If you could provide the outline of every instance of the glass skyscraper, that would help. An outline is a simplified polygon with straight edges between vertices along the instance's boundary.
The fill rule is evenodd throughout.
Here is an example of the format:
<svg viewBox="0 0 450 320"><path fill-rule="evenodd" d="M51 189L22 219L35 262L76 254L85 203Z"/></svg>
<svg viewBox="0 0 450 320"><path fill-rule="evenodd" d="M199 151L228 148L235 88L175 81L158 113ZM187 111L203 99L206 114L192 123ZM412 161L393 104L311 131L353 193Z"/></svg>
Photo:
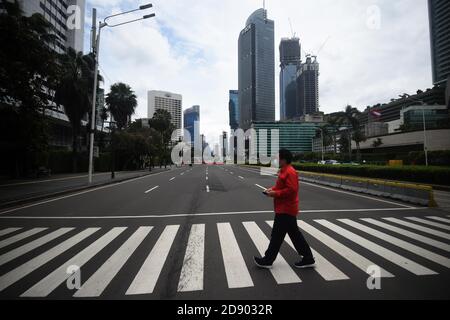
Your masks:
<svg viewBox="0 0 450 320"><path fill-rule="evenodd" d="M306 58L306 62L301 65L297 72L297 95L298 103L300 111L303 115L313 114L319 112L319 64L317 61L316 57L308 56Z"/></svg>
<svg viewBox="0 0 450 320"><path fill-rule="evenodd" d="M200 106L192 106L194 107L185 110L184 113L184 129L189 132L190 136L190 141L191 145L194 145L196 132L197 130L197 134L199 134L200 112ZM195 129L196 124L198 126L196 130Z"/></svg>
<svg viewBox="0 0 450 320"><path fill-rule="evenodd" d="M245 28L240 32L238 47L239 97L240 119L240 127L245 130L249 129L253 121L275 121L275 70L274 47L274 21L267 18L267 11L264 9L257 9L248 19Z"/></svg>
<svg viewBox="0 0 450 320"><path fill-rule="evenodd" d="M428 0L428 4L430 25L430 32L431 46L432 60L433 82L436 85L446 86L446 82L450 75L450 1L446 0Z"/></svg>
<svg viewBox="0 0 450 320"><path fill-rule="evenodd" d="M280 119L283 121L287 120L298 119L303 115L297 103L297 87L296 83L297 75L297 69L300 65L301 61L301 52L299 39L294 37L289 39L287 38L281 40L280 47L280 69L281 67L280 76Z"/></svg>
<svg viewBox="0 0 450 320"><path fill-rule="evenodd" d="M239 95L239 91L235 90L230 90L229 93L229 121L230 127L233 131L239 128L239 121L240 117L239 106L239 101L238 97Z"/></svg>

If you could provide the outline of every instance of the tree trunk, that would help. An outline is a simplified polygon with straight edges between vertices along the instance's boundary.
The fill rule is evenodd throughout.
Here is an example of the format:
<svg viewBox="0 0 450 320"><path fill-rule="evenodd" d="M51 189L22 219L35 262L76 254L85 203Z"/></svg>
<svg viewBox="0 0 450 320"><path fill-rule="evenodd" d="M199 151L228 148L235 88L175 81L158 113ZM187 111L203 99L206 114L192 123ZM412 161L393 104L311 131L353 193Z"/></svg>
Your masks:
<svg viewBox="0 0 450 320"><path fill-rule="evenodd" d="M359 141L354 141L356 142L357 152L357 159L358 163L361 163L361 158L360 145Z"/></svg>
<svg viewBox="0 0 450 320"><path fill-rule="evenodd" d="M72 140L73 138L72 145L72 169L73 173L77 173L78 169L78 140L78 136L75 131L73 134Z"/></svg>

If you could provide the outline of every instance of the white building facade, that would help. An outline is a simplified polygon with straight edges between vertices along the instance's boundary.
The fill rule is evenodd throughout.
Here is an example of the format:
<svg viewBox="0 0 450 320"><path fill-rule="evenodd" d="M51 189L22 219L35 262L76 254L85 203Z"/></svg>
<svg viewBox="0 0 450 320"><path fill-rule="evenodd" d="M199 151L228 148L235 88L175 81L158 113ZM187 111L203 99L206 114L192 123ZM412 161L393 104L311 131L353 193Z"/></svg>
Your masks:
<svg viewBox="0 0 450 320"><path fill-rule="evenodd" d="M171 117L171 121L177 130L181 133L182 127L182 95L174 93L162 91L154 91L148 91L148 118L153 118L154 114L157 110L165 110L170 113Z"/></svg>

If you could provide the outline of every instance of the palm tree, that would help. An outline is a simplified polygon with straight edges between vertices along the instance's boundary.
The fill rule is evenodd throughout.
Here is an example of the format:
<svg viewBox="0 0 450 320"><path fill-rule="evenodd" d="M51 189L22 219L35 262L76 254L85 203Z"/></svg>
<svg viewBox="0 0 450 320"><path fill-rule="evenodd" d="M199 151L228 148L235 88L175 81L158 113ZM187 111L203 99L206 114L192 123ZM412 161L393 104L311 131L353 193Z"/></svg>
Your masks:
<svg viewBox="0 0 450 320"><path fill-rule="evenodd" d="M95 62L92 55L85 55L81 52L77 52L73 49L69 48L66 53L60 56L61 72L59 82L56 89L55 100L57 104L64 106L65 113L69 119L72 129L73 171L77 172L77 162L79 146L79 140L82 124L81 122L84 116L89 113L92 105L92 101L94 77ZM101 76L98 80L101 81Z"/></svg>
<svg viewBox="0 0 450 320"><path fill-rule="evenodd" d="M355 142L357 150L357 161L360 162L361 158L360 143L366 141L365 133L361 129L361 125L358 116L362 113L358 109L351 107L353 106L348 105L345 110L343 114L343 122L347 124L349 128L348 131L349 139L350 143L353 139ZM351 143L349 145L349 152L350 160L352 154Z"/></svg>
<svg viewBox="0 0 450 320"><path fill-rule="evenodd" d="M116 123L118 129L121 130L127 126L130 122L131 117L134 113L137 106L137 98L135 94L129 85L122 83L117 83L112 85L110 91L107 95L105 101L108 107L108 110L114 119Z"/></svg>
<svg viewBox="0 0 450 320"><path fill-rule="evenodd" d="M332 142L334 149L334 155L336 155L338 151L338 134L339 130L343 123L342 114L338 114L336 115L330 116L327 120L327 125L328 125L332 140Z"/></svg>

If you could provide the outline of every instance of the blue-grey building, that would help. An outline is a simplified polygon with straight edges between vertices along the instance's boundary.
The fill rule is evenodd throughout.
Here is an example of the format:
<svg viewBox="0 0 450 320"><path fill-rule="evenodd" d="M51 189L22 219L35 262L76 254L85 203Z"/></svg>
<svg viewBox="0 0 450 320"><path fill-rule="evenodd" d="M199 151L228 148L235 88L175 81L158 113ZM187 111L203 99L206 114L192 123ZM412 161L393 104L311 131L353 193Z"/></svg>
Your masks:
<svg viewBox="0 0 450 320"><path fill-rule="evenodd" d="M195 136L196 132L199 136L200 113L200 106L197 105L185 110L184 113L184 129L189 132L191 145L194 145L195 140ZM198 127L197 130L197 133L195 129L197 124Z"/></svg>
<svg viewBox="0 0 450 320"><path fill-rule="evenodd" d="M267 10L263 9L258 9L249 17L246 23L246 27L240 32L238 47L239 97L240 119L240 127L245 130L249 129L254 121L275 121L275 69L274 46L274 21L267 18Z"/></svg>
<svg viewBox="0 0 450 320"><path fill-rule="evenodd" d="M280 82L280 117L281 121L300 119L303 113L297 102L297 86L296 82L297 78L297 70L301 63L301 50L299 38L294 37L292 38L282 38L280 45Z"/></svg>
<svg viewBox="0 0 450 320"><path fill-rule="evenodd" d="M231 130L235 130L239 128L240 115L239 106L239 91L237 90L230 90L229 93L229 123Z"/></svg>
<svg viewBox="0 0 450 320"><path fill-rule="evenodd" d="M319 112L319 64L317 60L317 57L308 55L306 57L306 62L301 64L297 72L297 100L300 111L303 115L310 115Z"/></svg>
<svg viewBox="0 0 450 320"><path fill-rule="evenodd" d="M432 61L433 83L440 86L445 87L447 80L450 76L450 1L446 0L428 0L429 18Z"/></svg>

